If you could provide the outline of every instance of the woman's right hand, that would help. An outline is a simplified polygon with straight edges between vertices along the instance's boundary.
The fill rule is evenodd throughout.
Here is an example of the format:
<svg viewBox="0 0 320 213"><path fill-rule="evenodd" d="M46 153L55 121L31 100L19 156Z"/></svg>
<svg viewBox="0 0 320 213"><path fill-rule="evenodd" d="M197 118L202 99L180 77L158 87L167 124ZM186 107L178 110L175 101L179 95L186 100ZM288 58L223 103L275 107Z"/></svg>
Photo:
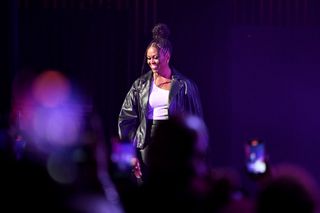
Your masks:
<svg viewBox="0 0 320 213"><path fill-rule="evenodd" d="M132 170L134 175L137 179L141 179L142 178L142 174L139 160L138 158L133 158L133 164L132 162L133 168Z"/></svg>

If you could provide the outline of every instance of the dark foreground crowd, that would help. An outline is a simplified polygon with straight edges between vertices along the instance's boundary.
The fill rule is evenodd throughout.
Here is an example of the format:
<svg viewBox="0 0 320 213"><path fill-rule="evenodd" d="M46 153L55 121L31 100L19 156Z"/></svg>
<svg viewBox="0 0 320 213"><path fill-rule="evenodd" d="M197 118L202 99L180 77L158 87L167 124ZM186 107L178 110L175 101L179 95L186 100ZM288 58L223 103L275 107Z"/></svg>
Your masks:
<svg viewBox="0 0 320 213"><path fill-rule="evenodd" d="M288 212L314 213L318 212L319 197L317 184L311 174L302 168L291 164L271 165L267 175L254 180L255 186L255 193L246 193L239 179L239 175L234 169L212 168L208 162L208 136L206 126L199 117L186 115L174 117L160 124L157 129L147 157L149 162L147 175L141 179L137 179L130 165L130 160L119 165L119 159L114 158L115 149L107 143L104 137L101 123L97 117L91 116L81 136L78 143L61 146L47 145L46 149L40 149L28 136L13 130L1 130L1 153L0 157L1 167L1 212L17 212L22 210L26 212L39 212L102 213L161 212L250 213L284 213Z"/></svg>

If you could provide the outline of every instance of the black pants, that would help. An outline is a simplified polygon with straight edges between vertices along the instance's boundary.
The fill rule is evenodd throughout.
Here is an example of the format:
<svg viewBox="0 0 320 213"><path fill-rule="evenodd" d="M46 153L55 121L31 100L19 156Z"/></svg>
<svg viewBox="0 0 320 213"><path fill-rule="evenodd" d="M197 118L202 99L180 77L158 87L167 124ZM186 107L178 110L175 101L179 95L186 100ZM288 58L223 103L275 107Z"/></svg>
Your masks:
<svg viewBox="0 0 320 213"><path fill-rule="evenodd" d="M152 143L155 131L159 124L165 120L147 120L147 126L145 146L143 149L139 149L138 152L138 158L140 162L141 169L143 178L144 180L148 175L148 171L149 163L147 158L150 144Z"/></svg>

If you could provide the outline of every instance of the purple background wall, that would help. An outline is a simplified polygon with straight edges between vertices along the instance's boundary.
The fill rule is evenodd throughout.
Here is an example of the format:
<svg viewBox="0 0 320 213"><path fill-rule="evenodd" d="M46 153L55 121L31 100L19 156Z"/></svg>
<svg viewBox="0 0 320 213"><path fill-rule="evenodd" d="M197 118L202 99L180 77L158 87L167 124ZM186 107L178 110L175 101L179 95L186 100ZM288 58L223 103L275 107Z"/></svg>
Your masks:
<svg viewBox="0 0 320 213"><path fill-rule="evenodd" d="M299 164L309 169L319 177L320 172L317 168L319 161L320 138L319 134L320 120L320 102L319 98L320 90L319 84L320 74L319 52L320 44L319 38L320 34L320 28L308 28L302 27L288 28L266 27L239 27L233 28L230 32L229 44L230 60L229 68L231 73L230 80L231 126L232 137L231 150L232 161L237 164L239 155L237 150L241 149L241 144L253 137L257 137L265 142L269 152L271 162L275 163L287 161Z"/></svg>

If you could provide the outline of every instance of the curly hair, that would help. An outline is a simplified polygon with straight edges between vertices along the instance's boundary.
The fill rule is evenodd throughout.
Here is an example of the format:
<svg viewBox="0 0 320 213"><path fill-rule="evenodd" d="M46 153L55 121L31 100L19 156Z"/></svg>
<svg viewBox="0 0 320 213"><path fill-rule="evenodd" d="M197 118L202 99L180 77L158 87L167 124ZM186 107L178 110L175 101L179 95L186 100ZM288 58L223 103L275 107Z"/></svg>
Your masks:
<svg viewBox="0 0 320 213"><path fill-rule="evenodd" d="M170 33L169 27L165 24L163 23L159 23L155 25L152 30L152 38L153 38L148 45L146 49L144 57L143 62L141 73L142 75L145 71L146 67L146 53L149 48L152 47L156 48L159 52L162 51L165 53L169 53L172 54L172 49L173 51L172 45L169 39Z"/></svg>
<svg viewBox="0 0 320 213"><path fill-rule="evenodd" d="M152 46L153 47L157 48L158 50L162 50L166 52L172 53L172 45L169 39L170 33L169 27L166 24L160 23L154 26L152 30L153 39L149 44L147 48L147 49Z"/></svg>

